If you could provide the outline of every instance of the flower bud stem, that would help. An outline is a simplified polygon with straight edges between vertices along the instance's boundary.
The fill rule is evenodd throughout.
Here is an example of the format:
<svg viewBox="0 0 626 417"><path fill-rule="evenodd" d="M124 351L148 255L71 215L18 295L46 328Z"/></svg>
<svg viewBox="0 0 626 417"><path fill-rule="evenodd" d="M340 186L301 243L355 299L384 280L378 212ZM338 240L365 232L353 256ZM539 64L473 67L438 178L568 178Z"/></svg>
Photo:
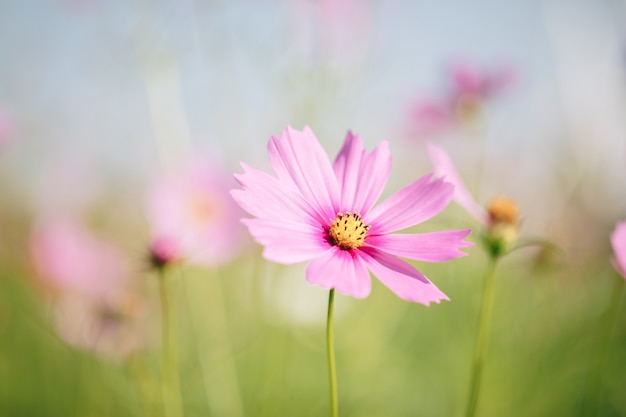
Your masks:
<svg viewBox="0 0 626 417"><path fill-rule="evenodd" d="M602 379L606 361L612 332L619 308L624 286L624 279L618 275L612 288L611 299L601 320L600 327L600 334L589 381L588 397L583 412L582 416L590 416L601 415L601 403Z"/></svg>
<svg viewBox="0 0 626 417"><path fill-rule="evenodd" d="M165 273L165 268L158 268L159 274L158 278L161 303L161 312L162 316L161 323L162 328L161 335L162 346L161 347L161 366L162 384L165 413L165 417L183 417L183 412L179 378L177 365L176 334L176 323L171 306L169 302L168 291L168 287L169 280Z"/></svg>
<svg viewBox="0 0 626 417"><path fill-rule="evenodd" d="M483 292L479 322L477 332L470 387L470 393L466 415L468 417L473 417L476 411L479 395L483 365L491 318L495 288L495 274L496 266L499 256L496 255L489 258L490 259L483 286Z"/></svg>

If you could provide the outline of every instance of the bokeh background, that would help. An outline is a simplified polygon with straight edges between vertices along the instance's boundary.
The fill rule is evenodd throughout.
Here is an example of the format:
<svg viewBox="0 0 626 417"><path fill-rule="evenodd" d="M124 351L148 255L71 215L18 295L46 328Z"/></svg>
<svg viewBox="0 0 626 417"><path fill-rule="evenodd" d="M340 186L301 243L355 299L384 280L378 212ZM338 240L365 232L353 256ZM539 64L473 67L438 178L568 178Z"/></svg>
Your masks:
<svg viewBox="0 0 626 417"><path fill-rule="evenodd" d="M496 299L478 412L482 416L626 416L626 306L618 307L604 357L602 351L606 313L618 277L611 265L610 232L626 214L626 3L615 0L430 2L333 0L179 1L52 0L41 2L6 0L0 3L0 416L163 416L160 386L160 312L157 278L146 260L155 225L149 207L153 184L192 155L203 155L224 173L228 187L236 187L231 173L240 172L239 161L267 169L266 140L289 126L311 126L331 156L337 152L348 129L362 136L369 149L386 138L395 159L387 194L433 169L424 149L425 140L434 140L450 153L480 204L501 193L517 200L523 219L519 237L545 239L561 250L530 247L507 256L497 270ZM304 282L304 265L285 267L262 260L260 248L234 225L239 244L211 264L188 262L171 269L180 379L186 416L319 416L328 413L328 396L324 332L327 292ZM376 282L368 299L337 298L336 335L340 405L342 416L459 416L465 411L483 278L488 258L478 244L463 258L443 264L417 264L452 300L428 307L404 302ZM416 231L472 227L476 243L481 226L455 204ZM460 97L456 75L463 71L480 80L502 75L500 88ZM115 293L114 302L100 300L107 291ZM206 246L216 249L224 243L221 238ZM598 362L603 375L596 391ZM69 252L54 252L69 241Z"/></svg>

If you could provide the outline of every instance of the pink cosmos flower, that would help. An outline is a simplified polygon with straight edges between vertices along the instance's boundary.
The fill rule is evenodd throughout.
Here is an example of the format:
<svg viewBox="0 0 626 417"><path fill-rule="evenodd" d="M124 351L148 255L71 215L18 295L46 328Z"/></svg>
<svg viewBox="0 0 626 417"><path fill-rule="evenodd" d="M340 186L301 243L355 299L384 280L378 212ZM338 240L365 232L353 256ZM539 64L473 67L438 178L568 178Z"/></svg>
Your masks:
<svg viewBox="0 0 626 417"><path fill-rule="evenodd" d="M31 236L30 249L33 265L38 279L46 288L52 290L52 313L59 336L68 344L100 353L106 356L118 358L125 357L141 345L135 318L142 301L129 290L130 281L126 262L122 255L113 245L96 237L74 220L66 218L45 219L38 222Z"/></svg>
<svg viewBox="0 0 626 417"><path fill-rule="evenodd" d="M57 333L64 342L75 347L91 351L101 356L109 359L122 360L126 359L146 345L146 341L149 337L148 332L149 326L139 316L147 316L142 312L145 306L143 300L131 293L120 293L117 297L106 302L100 301L74 294L62 294L55 299L52 313Z"/></svg>
<svg viewBox="0 0 626 417"><path fill-rule="evenodd" d="M91 297L104 299L109 297L122 286L127 274L127 267L124 259L120 252L112 245L96 237L76 221L68 218L43 219L37 223L32 233L30 241L30 250L34 268L37 275L45 286L56 292L71 292Z"/></svg>
<svg viewBox="0 0 626 417"><path fill-rule="evenodd" d="M470 126L476 121L481 109L487 101L492 99L503 92L514 83L516 76L514 69L509 66L503 66L492 69L483 69L468 61L459 61L450 66L448 74L446 91L438 98L419 98L408 105L408 132L409 136L426 137L446 133L458 127Z"/></svg>
<svg viewBox="0 0 626 417"><path fill-rule="evenodd" d="M233 259L241 248L243 232L239 219L241 214L240 210L229 195L232 179L228 177L210 161L199 158L188 161L177 169L166 174L155 184L149 197L147 210L148 218L153 230L153 242L151 246L152 258L168 262L183 257L190 262L212 267L223 264Z"/></svg>
<svg viewBox="0 0 626 417"><path fill-rule="evenodd" d="M614 267L620 275L626 279L626 221L617 224L611 236L611 242L614 254L613 263Z"/></svg>
<svg viewBox="0 0 626 417"><path fill-rule="evenodd" d="M508 88L514 83L516 76L514 69L510 66L503 66L494 68L489 70L480 68L474 64L467 61L460 61L453 64L450 71L451 89L452 98L458 98L462 96L472 96L484 100L492 97L500 93Z"/></svg>
<svg viewBox="0 0 626 417"><path fill-rule="evenodd" d="M269 157L275 176L255 169L243 163L244 173L234 175L244 190L232 190L232 196L254 219L243 219L253 237L264 246L264 257L273 262L288 264L310 261L306 271L307 282L359 298L367 297L371 289L370 271L385 285L402 299L427 304L449 298L418 270L398 257L430 262L440 262L467 255L459 249L473 244L464 240L471 230L444 231L418 234L391 234L424 221L441 211L451 201L453 185L427 175L400 190L375 207L389 176L391 160L387 142L383 142L372 152L365 151L360 137L348 132L342 148L332 164L312 131L306 126L302 132L288 127L281 135L271 137L268 146Z"/></svg>

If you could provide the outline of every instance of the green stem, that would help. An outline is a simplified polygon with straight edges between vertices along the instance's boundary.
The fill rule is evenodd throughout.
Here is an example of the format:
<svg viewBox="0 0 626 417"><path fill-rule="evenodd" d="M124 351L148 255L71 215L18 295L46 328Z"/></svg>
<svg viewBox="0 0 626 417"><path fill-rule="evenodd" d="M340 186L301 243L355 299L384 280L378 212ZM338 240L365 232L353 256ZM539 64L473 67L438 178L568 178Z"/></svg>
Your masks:
<svg viewBox="0 0 626 417"><path fill-rule="evenodd" d="M154 404L153 399L158 397L159 388L150 371L140 355L133 356L127 364L130 375L137 385L141 396L139 404L144 416L149 417L159 415L159 413Z"/></svg>
<svg viewBox="0 0 626 417"><path fill-rule="evenodd" d="M176 323L174 312L170 304L168 294L168 281L163 267L159 271L159 287L161 303L161 322L162 326L161 337L161 367L163 386L163 394L165 406L165 415L168 417L182 417L183 413L179 378L177 364L177 349L175 333Z"/></svg>
<svg viewBox="0 0 626 417"><path fill-rule="evenodd" d="M495 288L495 273L498 256L491 256L490 260L484 281L482 301L473 363L470 387L470 394L468 403L466 417L474 417L478 401L486 346L488 338L490 322L492 311Z"/></svg>
<svg viewBox="0 0 626 417"><path fill-rule="evenodd" d="M201 282L204 287L198 287L198 281L185 279L184 284L187 290L187 297L190 310L190 324L196 343L196 350L206 396L211 415L235 417L245 416L245 412L238 380L233 345L230 334L231 328L228 322L227 309L225 303L226 297L219 274L215 273ZM202 309L202 302L198 294L212 294L211 302L204 305L210 309ZM210 317L203 326L207 326L210 332L202 332L198 323L198 317L206 317ZM214 346L210 346L208 336L213 339ZM180 274L183 279L183 272L182 267ZM193 289L190 284L195 284ZM210 376L214 381L209 381ZM210 284L210 288L205 287Z"/></svg>
<svg viewBox="0 0 626 417"><path fill-rule="evenodd" d="M333 334L333 316L334 294L334 289L331 289L329 293L328 311L327 320L327 349L329 370L330 386L330 394L331 416L336 417L338 416L337 382L335 360Z"/></svg>
<svg viewBox="0 0 626 417"><path fill-rule="evenodd" d="M618 312L624 286L624 279L620 276L615 281L611 295L611 299L604 314L599 343L591 373L589 395L586 409L583 410L583 415L600 415L600 397L602 382L603 371L607 356L609 344L616 317Z"/></svg>

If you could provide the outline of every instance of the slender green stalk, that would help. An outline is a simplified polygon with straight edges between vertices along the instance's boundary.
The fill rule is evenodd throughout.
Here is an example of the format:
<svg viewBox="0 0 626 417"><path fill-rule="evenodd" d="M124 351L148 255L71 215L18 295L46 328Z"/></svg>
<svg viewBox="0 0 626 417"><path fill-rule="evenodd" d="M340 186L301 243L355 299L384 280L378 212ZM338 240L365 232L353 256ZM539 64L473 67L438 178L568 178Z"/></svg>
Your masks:
<svg viewBox="0 0 626 417"><path fill-rule="evenodd" d="M160 415L160 413L156 406L157 404L154 399L159 397L159 387L150 370L147 366L141 354L130 358L130 360L127 364L130 375L137 384L141 396L140 407L142 411L142 415L146 417L151 417L156 415Z"/></svg>
<svg viewBox="0 0 626 417"><path fill-rule="evenodd" d="M337 382L334 350L333 331L333 316L334 294L334 289L331 289L329 293L328 311L327 320L327 349L329 369L330 387L330 393L331 415L333 417L338 417L338 411Z"/></svg>
<svg viewBox="0 0 626 417"><path fill-rule="evenodd" d="M595 355L594 365L591 371L589 394L588 398L587 405L583 411L583 415L600 415L600 398L602 383L602 378L608 351L612 331L619 308L624 286L624 279L620 276L615 281L611 295L611 299L603 316L601 326L601 332L599 336L598 350Z"/></svg>
<svg viewBox="0 0 626 417"><path fill-rule="evenodd" d="M196 345L196 349L206 397L211 415L235 417L241 417L245 415L245 411L238 379L235 359L231 337L231 327L228 322L227 309L225 303L225 295L222 282L218 273L214 274L201 282L204 286L200 292L196 282L185 279L184 285L187 290L187 299L190 310L190 322ZM203 325L209 328L209 332L202 332L198 322L198 317L207 317L211 318ZM211 302L203 304L197 294L211 294ZM212 340L215 346L210 346L208 335ZM180 274L183 279L183 272L182 267ZM197 285L193 289L191 284Z"/></svg>
<svg viewBox="0 0 626 417"><path fill-rule="evenodd" d="M476 411L479 395L483 365L491 318L495 288L495 273L498 256L491 256L490 260L484 281L482 301L473 363L469 397L466 415L468 417L473 417Z"/></svg>
<svg viewBox="0 0 626 417"><path fill-rule="evenodd" d="M171 308L170 301L168 295L168 280L163 268L159 268L159 287L161 303L161 311L162 315L161 320L162 328L161 335L162 339L161 354L161 367L163 386L163 394L166 417L182 417L183 413L180 386L177 363L176 326L176 322L173 308Z"/></svg>

